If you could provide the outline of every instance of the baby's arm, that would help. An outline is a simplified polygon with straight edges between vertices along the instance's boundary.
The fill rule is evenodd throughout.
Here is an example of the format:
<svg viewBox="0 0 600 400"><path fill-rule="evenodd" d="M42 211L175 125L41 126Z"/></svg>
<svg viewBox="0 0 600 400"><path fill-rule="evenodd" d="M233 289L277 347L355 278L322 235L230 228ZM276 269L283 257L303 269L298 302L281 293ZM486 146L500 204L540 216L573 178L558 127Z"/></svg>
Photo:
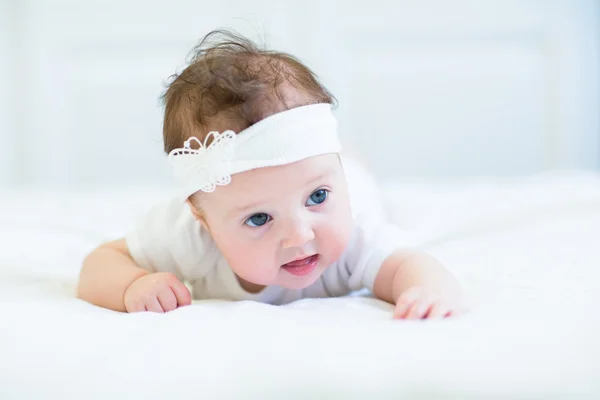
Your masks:
<svg viewBox="0 0 600 400"><path fill-rule="evenodd" d="M392 253L384 262L376 277L374 285L374 294L379 298L396 305L394 316L396 318L416 319L442 317L458 314L466 310L466 302L460 286L455 278L437 259L425 253L405 250Z"/></svg>
<svg viewBox="0 0 600 400"><path fill-rule="evenodd" d="M137 266L130 254L124 238L100 246L85 258L80 275L77 293L78 297L93 304L117 311L152 311L159 312L168 311L182 305L188 305L192 302L188 288L171 273L151 273Z"/></svg>

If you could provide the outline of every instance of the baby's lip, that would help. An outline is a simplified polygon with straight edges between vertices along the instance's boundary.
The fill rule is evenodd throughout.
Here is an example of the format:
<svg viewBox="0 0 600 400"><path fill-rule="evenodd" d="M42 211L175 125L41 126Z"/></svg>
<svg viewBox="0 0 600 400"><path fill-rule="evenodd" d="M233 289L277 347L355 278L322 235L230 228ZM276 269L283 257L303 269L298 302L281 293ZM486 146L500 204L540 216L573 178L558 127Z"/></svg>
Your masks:
<svg viewBox="0 0 600 400"><path fill-rule="evenodd" d="M283 264L283 266L305 260L312 257L317 255L317 253L313 253L311 254L305 254L297 257Z"/></svg>
<svg viewBox="0 0 600 400"><path fill-rule="evenodd" d="M282 265L282 268L290 274L298 277L305 276L312 273L316 269L318 265L318 260L319 256L316 254L302 259L293 261L289 263Z"/></svg>

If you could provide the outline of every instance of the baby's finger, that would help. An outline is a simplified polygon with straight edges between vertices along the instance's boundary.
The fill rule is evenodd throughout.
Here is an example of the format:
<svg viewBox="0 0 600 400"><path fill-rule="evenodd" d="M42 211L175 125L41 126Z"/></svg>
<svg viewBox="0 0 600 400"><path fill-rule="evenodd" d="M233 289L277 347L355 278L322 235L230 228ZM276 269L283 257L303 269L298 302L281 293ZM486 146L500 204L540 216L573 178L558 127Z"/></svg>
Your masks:
<svg viewBox="0 0 600 400"><path fill-rule="evenodd" d="M427 318L444 318L448 315L450 311L448 307L444 305L444 303L440 301L436 301L431 307L428 314L427 313Z"/></svg>
<svg viewBox="0 0 600 400"><path fill-rule="evenodd" d="M413 304L421 295L420 291L416 288L411 288L402 294L396 302L396 306L393 317L396 319L400 319L405 318L408 312Z"/></svg>
<svg viewBox="0 0 600 400"><path fill-rule="evenodd" d="M159 313L164 313L164 311L159 302L157 298L158 297L152 297L148 299L147 299L145 303L146 312L147 311Z"/></svg>
<svg viewBox="0 0 600 400"><path fill-rule="evenodd" d="M187 306L191 304L191 294L188 288L183 283L177 280L169 284L176 298L178 306Z"/></svg>
<svg viewBox="0 0 600 400"><path fill-rule="evenodd" d="M414 302L414 300L407 301L403 299L398 301L395 308L393 316L394 319L401 319L405 318L412 305Z"/></svg>
<svg viewBox="0 0 600 400"><path fill-rule="evenodd" d="M448 308L446 313L443 317L456 317L465 314L469 312L469 307L464 305L460 305L456 307L452 307Z"/></svg>
<svg viewBox="0 0 600 400"><path fill-rule="evenodd" d="M161 307L166 312L171 311L177 308L177 300L174 293L170 287L167 287L159 293L157 297Z"/></svg>
<svg viewBox="0 0 600 400"><path fill-rule="evenodd" d="M449 310L444 317L455 317L461 315L459 314L463 314L458 310Z"/></svg>
<svg viewBox="0 0 600 400"><path fill-rule="evenodd" d="M432 302L427 298L423 298L425 299L420 299L413 303L411 307L406 316L406 319L412 320L420 319L424 318L427 314L431 306Z"/></svg>
<svg viewBox="0 0 600 400"><path fill-rule="evenodd" d="M145 304L141 301L126 301L125 304L126 311L129 313L139 312L143 312L146 311Z"/></svg>

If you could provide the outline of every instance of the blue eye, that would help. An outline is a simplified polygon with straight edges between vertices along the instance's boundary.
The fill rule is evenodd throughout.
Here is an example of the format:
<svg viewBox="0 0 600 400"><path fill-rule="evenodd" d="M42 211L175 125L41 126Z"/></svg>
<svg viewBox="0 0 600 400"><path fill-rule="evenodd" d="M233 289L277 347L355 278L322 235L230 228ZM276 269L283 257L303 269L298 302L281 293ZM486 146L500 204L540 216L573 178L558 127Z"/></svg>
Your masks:
<svg viewBox="0 0 600 400"><path fill-rule="evenodd" d="M306 204L308 206L312 206L320 204L324 202L327 198L329 192L324 189L320 189L311 194Z"/></svg>
<svg viewBox="0 0 600 400"><path fill-rule="evenodd" d="M265 224L271 220L271 218L268 214L264 213L258 213L249 217L245 222L245 224L251 227L257 227L261 226Z"/></svg>

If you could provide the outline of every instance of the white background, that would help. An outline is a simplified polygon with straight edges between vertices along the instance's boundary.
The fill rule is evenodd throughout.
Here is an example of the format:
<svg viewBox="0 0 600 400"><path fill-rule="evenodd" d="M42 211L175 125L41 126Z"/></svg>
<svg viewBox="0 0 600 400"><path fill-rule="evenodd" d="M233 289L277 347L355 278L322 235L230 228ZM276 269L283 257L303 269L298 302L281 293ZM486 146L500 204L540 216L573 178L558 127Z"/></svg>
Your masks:
<svg viewBox="0 0 600 400"><path fill-rule="evenodd" d="M343 142L360 149L380 178L411 177L513 176L567 168L600 169L600 2L592 0L502 1L376 1L362 2L313 0L299 1L234 1L0 0L0 188L30 185L77 188L83 185L143 185L170 182L171 176L162 150L160 94L169 75L182 69L189 51L210 29L231 27L275 49L291 52L310 66L339 100L338 115Z"/></svg>

